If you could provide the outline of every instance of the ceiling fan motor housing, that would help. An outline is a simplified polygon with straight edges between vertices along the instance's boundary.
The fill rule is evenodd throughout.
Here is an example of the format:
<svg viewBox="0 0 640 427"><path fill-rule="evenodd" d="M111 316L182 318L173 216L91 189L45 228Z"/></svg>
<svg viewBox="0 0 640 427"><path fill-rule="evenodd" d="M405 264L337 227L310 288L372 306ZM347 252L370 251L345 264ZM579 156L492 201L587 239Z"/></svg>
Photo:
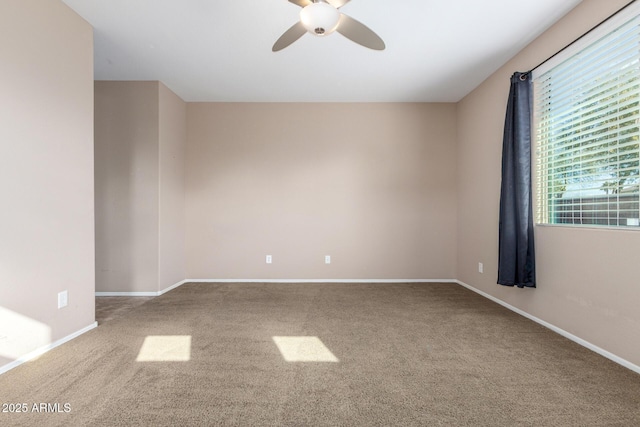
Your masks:
<svg viewBox="0 0 640 427"><path fill-rule="evenodd" d="M328 35L335 31L338 25L340 18L340 13L336 8L329 4L324 2L316 2L308 5L301 10L300 15L300 20L307 31L317 36L323 36Z"/></svg>

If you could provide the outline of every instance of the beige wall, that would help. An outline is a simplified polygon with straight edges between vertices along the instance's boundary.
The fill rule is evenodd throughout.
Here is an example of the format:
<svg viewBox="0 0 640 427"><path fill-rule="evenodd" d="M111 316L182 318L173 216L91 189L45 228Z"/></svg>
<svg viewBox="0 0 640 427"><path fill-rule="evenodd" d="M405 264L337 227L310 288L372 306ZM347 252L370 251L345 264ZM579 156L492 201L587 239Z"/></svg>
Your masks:
<svg viewBox="0 0 640 427"><path fill-rule="evenodd" d="M60 1L40 0L2 0L0 4L0 114L2 121L0 128L0 261L0 369L22 356L94 324L94 290L93 123L93 34L90 26ZM57 293L68 290L68 307L57 309Z"/></svg>
<svg viewBox="0 0 640 427"><path fill-rule="evenodd" d="M98 292L158 292L184 279L184 155L186 135L186 104L160 82L96 81L95 86L96 239L96 288Z"/></svg>
<svg viewBox="0 0 640 427"><path fill-rule="evenodd" d="M158 112L159 82L124 82L96 81L95 86L95 172L96 196L96 290L100 292L144 292L157 291L158 282L159 176Z"/></svg>
<svg viewBox="0 0 640 427"><path fill-rule="evenodd" d="M159 274L158 291L165 289L172 285L185 279L185 216L184 157L186 141L186 103L160 82L159 87L159 166L160 172L159 193Z"/></svg>
<svg viewBox="0 0 640 427"><path fill-rule="evenodd" d="M458 133L458 276L460 280L635 364L640 366L640 322L638 274L638 254L640 250L640 234L636 231L581 229L537 226L536 231L538 288L521 290L496 285L498 208L499 200L501 142L510 75L515 71L527 71L629 1L625 0L606 1L584 0L578 7L520 53L459 103L457 107ZM477 273L478 262L485 262L485 274Z"/></svg>
<svg viewBox="0 0 640 427"><path fill-rule="evenodd" d="M454 279L456 242L455 105L448 104L239 104L189 103L188 108L186 251L188 279ZM273 255L273 265L265 264L266 254ZM324 265L324 255L333 257L330 265Z"/></svg>

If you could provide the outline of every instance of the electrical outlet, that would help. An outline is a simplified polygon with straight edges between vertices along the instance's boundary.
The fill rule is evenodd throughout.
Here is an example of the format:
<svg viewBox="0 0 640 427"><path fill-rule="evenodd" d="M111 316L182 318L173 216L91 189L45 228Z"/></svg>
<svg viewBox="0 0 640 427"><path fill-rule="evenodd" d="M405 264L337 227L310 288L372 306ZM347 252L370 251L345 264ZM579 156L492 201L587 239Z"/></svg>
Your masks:
<svg viewBox="0 0 640 427"><path fill-rule="evenodd" d="M331 257L330 255L326 255L325 258L325 264L330 264L331 262Z"/></svg>
<svg viewBox="0 0 640 427"><path fill-rule="evenodd" d="M483 263L479 262L478 265L478 271L479 273L483 273Z"/></svg>
<svg viewBox="0 0 640 427"><path fill-rule="evenodd" d="M66 291L59 292L58 295L58 309L60 309L68 305L68 291L64 290Z"/></svg>
<svg viewBox="0 0 640 427"><path fill-rule="evenodd" d="M266 263L268 264L272 264L272 256L270 255L266 255Z"/></svg>

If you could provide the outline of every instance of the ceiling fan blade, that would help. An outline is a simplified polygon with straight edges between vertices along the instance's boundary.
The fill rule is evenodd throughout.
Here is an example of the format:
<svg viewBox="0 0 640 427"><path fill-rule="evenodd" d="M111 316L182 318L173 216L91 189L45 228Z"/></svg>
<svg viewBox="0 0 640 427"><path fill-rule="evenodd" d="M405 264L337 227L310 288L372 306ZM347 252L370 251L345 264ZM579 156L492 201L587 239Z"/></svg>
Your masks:
<svg viewBox="0 0 640 427"><path fill-rule="evenodd" d="M297 5L301 7L305 7L314 2L311 0L289 0L289 2L290 2Z"/></svg>
<svg viewBox="0 0 640 427"><path fill-rule="evenodd" d="M351 0L326 0L327 2L337 9L343 6Z"/></svg>
<svg viewBox="0 0 640 427"><path fill-rule="evenodd" d="M275 52L279 51L285 48L297 40L301 37L307 32L301 22L297 22L284 33L282 35L275 43L272 48L272 51Z"/></svg>
<svg viewBox="0 0 640 427"><path fill-rule="evenodd" d="M366 26L358 21L344 14L341 14L339 23L336 31L356 43L374 50L384 50L386 46L383 40L374 32Z"/></svg>

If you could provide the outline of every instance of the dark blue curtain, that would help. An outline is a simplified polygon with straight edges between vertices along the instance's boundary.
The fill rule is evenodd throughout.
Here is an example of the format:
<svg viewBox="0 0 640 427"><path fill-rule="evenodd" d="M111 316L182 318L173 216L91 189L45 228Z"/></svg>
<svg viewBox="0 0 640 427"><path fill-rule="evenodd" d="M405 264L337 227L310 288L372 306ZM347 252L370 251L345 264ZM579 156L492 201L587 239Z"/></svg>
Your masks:
<svg viewBox="0 0 640 427"><path fill-rule="evenodd" d="M507 286L528 287L535 287L535 263L531 181L531 86L530 75L526 73L515 73L512 77L505 122L502 159L502 178L500 204L498 284Z"/></svg>

